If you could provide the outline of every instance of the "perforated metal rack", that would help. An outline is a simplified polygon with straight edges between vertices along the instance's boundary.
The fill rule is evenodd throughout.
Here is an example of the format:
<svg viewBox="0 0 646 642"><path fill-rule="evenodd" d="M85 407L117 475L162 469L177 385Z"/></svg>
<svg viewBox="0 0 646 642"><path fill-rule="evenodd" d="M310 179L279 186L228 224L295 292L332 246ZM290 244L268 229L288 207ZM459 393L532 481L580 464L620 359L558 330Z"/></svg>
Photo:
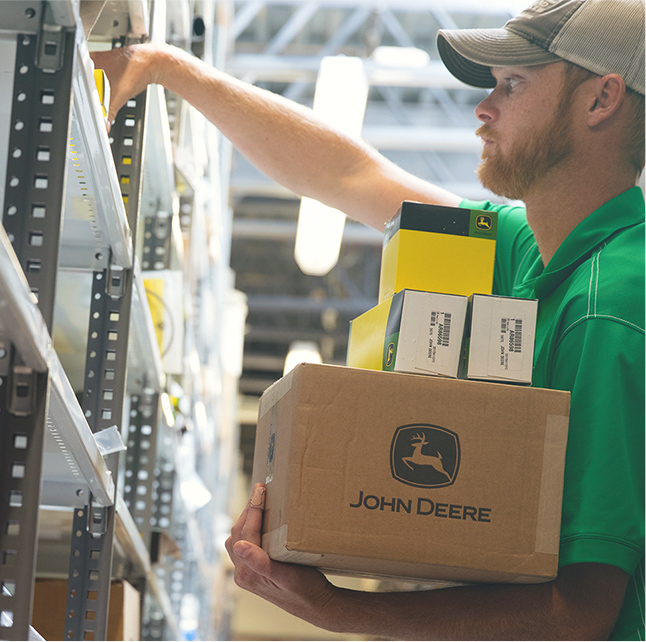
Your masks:
<svg viewBox="0 0 646 642"><path fill-rule="evenodd" d="M31 619L39 511L73 509L66 639L105 639L115 530L119 548L124 552L135 575L157 592L157 601L168 604L152 573L148 549L117 488L118 455L102 456L93 434L121 421L126 395L139 388L162 390L164 374L141 276L134 257L132 232L138 215L146 95L139 96L112 138L117 163L127 155L133 162L118 176L97 97L92 68L76 2L14 2L3 5L0 43L6 67L2 79L6 106L1 115L7 138L2 140L3 204L0 238L0 405L2 416L0 467L2 478L0 498L0 639L27 639ZM143 13L136 3L129 3L141 26Z"/></svg>
<svg viewBox="0 0 646 642"><path fill-rule="evenodd" d="M175 166L166 94L154 85L122 108L108 134L96 89L89 49L124 45L146 38L165 40L167 31L182 35L181 45L190 47L190 2L171 5L140 0L83 3L78 0L14 1L2 5L0 32L0 195L2 206L0 233L0 640L33 639L32 600L36 578L58 578L67 583L66 612L60 614L65 639L106 639L110 580L127 579L141 594L143 639L179 639L182 596L190 592L203 602L200 635L213 640L214 572L220 553L209 544L214 516L186 503L179 483L203 475L206 492L215 496L219 461L228 459L219 449L217 406L228 403L208 381L218 379L219 342L207 315L197 319L192 296L218 305L231 287L228 266L211 262L207 248L208 230L224 208L209 192L220 174L195 130L203 117L190 114L192 137L201 144L198 163L179 172ZM173 271L180 286L163 304L186 315L186 337L178 363L171 368L159 349L164 320L150 312L148 279ZM177 458L198 432L197 448L211 444L209 461L203 455ZM127 452L105 452L98 439L108 434L121 438ZM195 210L180 230L180 197ZM207 23L213 25L213 3L202 3ZM190 157L190 143L179 139L184 157ZM180 138L183 124L177 121L173 131Z"/></svg>

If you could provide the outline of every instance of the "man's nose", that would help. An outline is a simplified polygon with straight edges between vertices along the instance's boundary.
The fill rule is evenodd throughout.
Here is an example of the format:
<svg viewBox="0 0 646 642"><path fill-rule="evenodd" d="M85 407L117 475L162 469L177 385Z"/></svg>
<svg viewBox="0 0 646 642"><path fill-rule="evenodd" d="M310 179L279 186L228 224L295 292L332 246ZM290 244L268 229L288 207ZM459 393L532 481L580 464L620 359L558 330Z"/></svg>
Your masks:
<svg viewBox="0 0 646 642"><path fill-rule="evenodd" d="M493 92L492 92L476 106L475 111L476 118L485 123L490 123L496 120L498 115L498 111L494 103L492 96Z"/></svg>

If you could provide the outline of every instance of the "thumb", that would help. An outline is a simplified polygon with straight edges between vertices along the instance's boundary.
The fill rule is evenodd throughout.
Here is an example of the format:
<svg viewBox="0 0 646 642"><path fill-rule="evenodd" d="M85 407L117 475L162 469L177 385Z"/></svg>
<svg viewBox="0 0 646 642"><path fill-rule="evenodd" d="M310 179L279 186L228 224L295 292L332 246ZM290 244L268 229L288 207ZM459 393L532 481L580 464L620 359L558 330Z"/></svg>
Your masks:
<svg viewBox="0 0 646 642"><path fill-rule="evenodd" d="M263 549L256 545L244 540L240 540L234 544L233 549L234 554L243 560L248 567L255 572L266 577L270 575L271 560L267 554Z"/></svg>

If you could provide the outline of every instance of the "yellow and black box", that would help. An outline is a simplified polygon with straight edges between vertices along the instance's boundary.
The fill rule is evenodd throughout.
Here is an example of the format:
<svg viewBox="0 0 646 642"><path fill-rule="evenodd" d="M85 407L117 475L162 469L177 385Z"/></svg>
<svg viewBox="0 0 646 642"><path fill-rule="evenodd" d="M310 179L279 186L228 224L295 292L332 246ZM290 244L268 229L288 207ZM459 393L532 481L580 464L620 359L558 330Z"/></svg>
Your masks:
<svg viewBox="0 0 646 642"><path fill-rule="evenodd" d="M467 310L468 298L463 296L404 290L351 321L347 358L347 366L368 369L451 377L457 377Z"/></svg>
<svg viewBox="0 0 646 642"><path fill-rule="evenodd" d="M491 294L492 288L497 228L497 214L492 212L404 201L396 215L386 224L380 277L379 302L385 301L399 291L406 289L469 296L475 293Z"/></svg>
<svg viewBox="0 0 646 642"><path fill-rule="evenodd" d="M104 119L107 119L110 101L110 86L106 73L101 69L94 69L94 77L96 86L98 93Z"/></svg>

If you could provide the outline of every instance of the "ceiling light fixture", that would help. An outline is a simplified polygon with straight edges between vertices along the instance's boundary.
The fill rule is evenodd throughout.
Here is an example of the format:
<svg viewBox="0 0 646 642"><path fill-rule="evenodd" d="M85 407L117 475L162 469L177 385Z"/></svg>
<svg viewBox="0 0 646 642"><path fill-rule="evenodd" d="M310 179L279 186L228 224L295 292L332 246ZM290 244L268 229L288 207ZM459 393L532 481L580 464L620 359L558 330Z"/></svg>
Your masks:
<svg viewBox="0 0 646 642"><path fill-rule="evenodd" d="M301 363L322 363L322 358L316 343L307 341L296 341L291 343L285 362L283 377L297 365Z"/></svg>
<svg viewBox="0 0 646 642"><path fill-rule="evenodd" d="M425 67L430 61L429 53L424 50L414 47L379 46L375 48L371 56L371 60L378 66L413 69L417 69Z"/></svg>
<svg viewBox="0 0 646 642"><path fill-rule="evenodd" d="M360 135L366 106L369 87L361 59L356 57L333 56L322 59L316 81L313 106L313 110L323 121L344 133L353 136ZM294 254L296 262L305 274L323 276L337 263L345 224L345 214L309 198L302 198L300 207Z"/></svg>

